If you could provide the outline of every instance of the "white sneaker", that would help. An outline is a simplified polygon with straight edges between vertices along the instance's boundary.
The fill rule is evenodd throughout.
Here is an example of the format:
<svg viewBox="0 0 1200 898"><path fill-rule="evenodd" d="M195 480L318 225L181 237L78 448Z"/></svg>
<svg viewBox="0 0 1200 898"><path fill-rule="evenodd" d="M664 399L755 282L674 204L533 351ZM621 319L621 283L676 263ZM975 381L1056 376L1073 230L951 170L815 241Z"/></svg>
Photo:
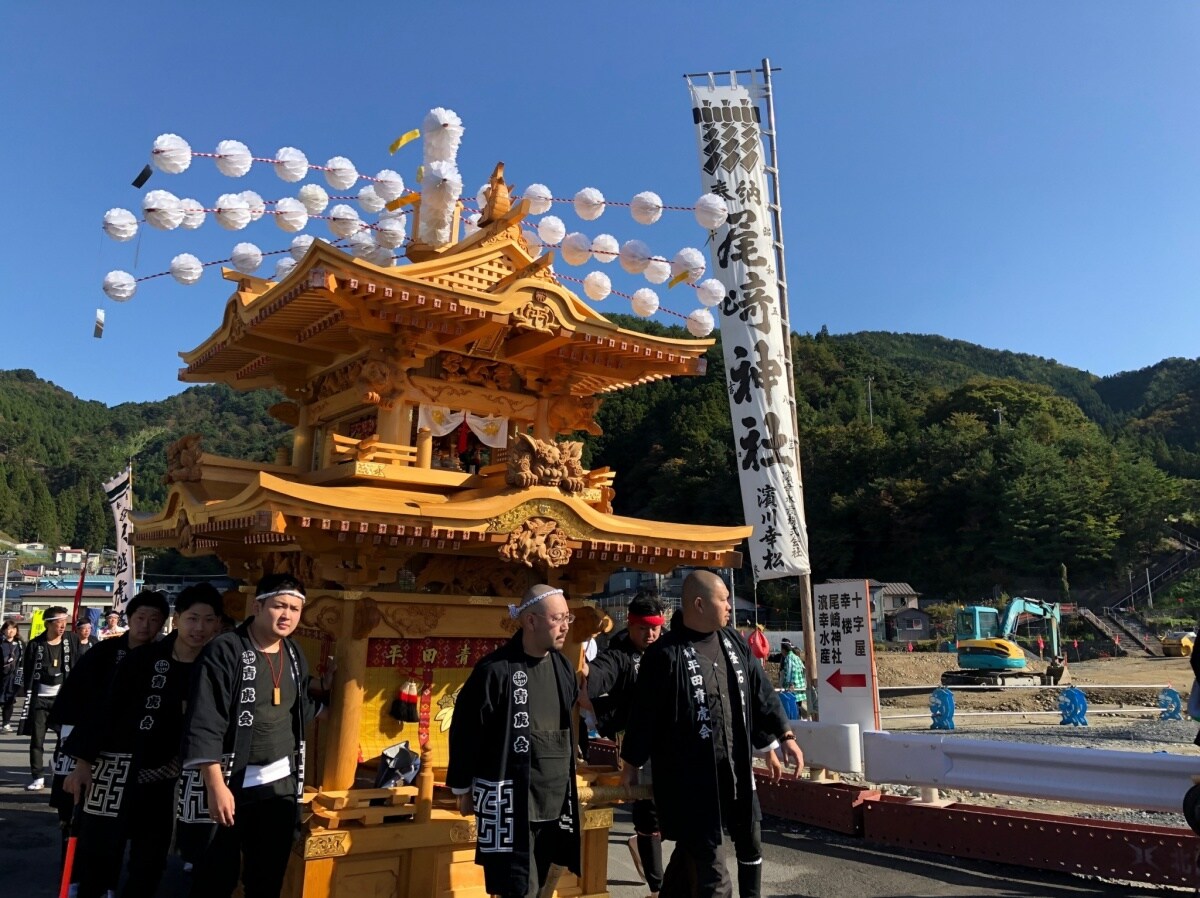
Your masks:
<svg viewBox="0 0 1200 898"><path fill-rule="evenodd" d="M44 790L45 786L44 779L43 777L38 777L30 782L24 789L31 792Z"/></svg>
<svg viewBox="0 0 1200 898"><path fill-rule="evenodd" d="M14 728L9 724L5 724L0 728L0 732L10 734L14 732Z"/></svg>

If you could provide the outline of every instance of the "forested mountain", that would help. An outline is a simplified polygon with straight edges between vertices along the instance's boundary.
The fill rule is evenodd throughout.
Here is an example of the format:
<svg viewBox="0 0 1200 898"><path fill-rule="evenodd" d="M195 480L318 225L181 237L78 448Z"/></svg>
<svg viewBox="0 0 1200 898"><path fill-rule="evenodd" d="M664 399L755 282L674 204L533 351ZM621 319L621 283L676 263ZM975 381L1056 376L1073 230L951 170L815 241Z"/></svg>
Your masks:
<svg viewBox="0 0 1200 898"><path fill-rule="evenodd" d="M1057 580L1064 563L1075 585L1113 580L1159 545L1165 517L1191 519L1200 496L1200 362L1173 358L1141 371L1101 378L1048 360L931 336L873 333L834 335L792 335L807 512L815 577L869 576L909 581L924 593L969 598L1019 576ZM203 432L208 452L266 461L287 441L286 429L265 412L280 397L267 393L240 394L221 386L193 388L161 402L115 406L81 401L28 371L0 372L0 529L22 539L67 542L93 550L113 542L99 484L134 458L137 508L153 508L164 499L165 446L185 433ZM605 434L586 438L588 465L609 465L617 471L617 512L666 520L721 524L740 522L733 442L718 342L705 376L654 383L606 397L598 417ZM622 327L673 333L655 323L615 315Z"/></svg>

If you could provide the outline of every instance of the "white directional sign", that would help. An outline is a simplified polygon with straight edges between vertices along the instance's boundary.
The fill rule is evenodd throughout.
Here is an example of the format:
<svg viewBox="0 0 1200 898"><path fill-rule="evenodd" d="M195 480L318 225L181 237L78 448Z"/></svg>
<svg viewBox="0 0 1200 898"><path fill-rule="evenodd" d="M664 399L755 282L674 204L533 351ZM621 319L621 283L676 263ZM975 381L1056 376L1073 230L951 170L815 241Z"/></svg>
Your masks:
<svg viewBox="0 0 1200 898"><path fill-rule="evenodd" d="M872 636L870 592L866 581L817 585L813 587L815 634L818 666L819 716L821 724L857 724L863 732L880 729L879 702Z"/></svg>

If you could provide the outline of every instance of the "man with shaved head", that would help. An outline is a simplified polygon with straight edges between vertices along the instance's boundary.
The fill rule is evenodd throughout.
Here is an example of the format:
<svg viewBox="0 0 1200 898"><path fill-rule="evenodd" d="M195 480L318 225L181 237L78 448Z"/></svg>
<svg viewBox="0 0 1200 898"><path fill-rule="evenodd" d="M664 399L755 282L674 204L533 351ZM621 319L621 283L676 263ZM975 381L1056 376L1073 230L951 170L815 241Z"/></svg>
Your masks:
<svg viewBox="0 0 1200 898"><path fill-rule="evenodd" d="M477 863L484 868L487 893L504 898L523 898L554 892L553 865L580 874L580 820L571 735L571 710L579 694L574 670L561 653L574 618L561 589L538 583L526 591L519 605L508 606L518 629L509 642L480 660L457 696L449 736L450 753L446 781L459 798L460 812L477 816Z"/></svg>
<svg viewBox="0 0 1200 898"><path fill-rule="evenodd" d="M752 767L753 750L781 745L799 772L804 760L778 699L760 663L730 623L731 609L728 587L714 572L694 571L683 583L681 621L648 649L642 660L622 751L624 783L636 783L638 768L652 761L653 789L662 838L677 842L663 877L660 898L699 895L730 898L733 887L720 849L726 831L733 843L738 866L739 898L757 898L761 893L760 811Z"/></svg>

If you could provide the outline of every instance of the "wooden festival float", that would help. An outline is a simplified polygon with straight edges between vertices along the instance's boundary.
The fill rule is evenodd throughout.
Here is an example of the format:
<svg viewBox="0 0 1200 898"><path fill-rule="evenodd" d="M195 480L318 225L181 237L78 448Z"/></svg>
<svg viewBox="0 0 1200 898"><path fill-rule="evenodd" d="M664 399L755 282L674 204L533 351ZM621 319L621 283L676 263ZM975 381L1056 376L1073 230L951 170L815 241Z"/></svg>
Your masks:
<svg viewBox="0 0 1200 898"><path fill-rule="evenodd" d="M312 741L307 769L307 821L289 869L287 894L297 896L484 896L482 869L474 865L474 820L461 817L442 783L448 758L448 732L457 694L476 661L516 631L505 607L536 581L563 587L577 616L565 652L579 664L583 642L611 623L587 601L618 567L664 572L681 565L738 567L736 548L751 528L698 526L640 520L613 514L614 471L583 468L580 442L557 437L598 429L594 417L604 394L662 378L702 373L710 340L670 339L621 330L557 280L548 254L538 257L521 231L529 200L513 205L498 166L477 231L460 240L457 204L449 243L410 243L407 264L381 268L318 240L278 282L225 270L235 287L218 329L184 358L181 381L226 384L238 390L274 389L286 396L270 413L292 427L292 444L269 465L214 456L191 435L169 449L169 496L162 510L135 521L138 545L177 548L187 555L216 554L234 577L253 583L266 572L289 571L308 584L308 599L298 637L315 669L331 654L337 662L333 707ZM612 794L599 770L583 768L583 876L561 878L557 895L605 896L611 810L596 800ZM415 786L376 790L369 771L386 747L405 740L423 749L423 768ZM398 722L388 711L405 684L418 705L417 722ZM250 591L228 596L233 615L243 617Z"/></svg>

